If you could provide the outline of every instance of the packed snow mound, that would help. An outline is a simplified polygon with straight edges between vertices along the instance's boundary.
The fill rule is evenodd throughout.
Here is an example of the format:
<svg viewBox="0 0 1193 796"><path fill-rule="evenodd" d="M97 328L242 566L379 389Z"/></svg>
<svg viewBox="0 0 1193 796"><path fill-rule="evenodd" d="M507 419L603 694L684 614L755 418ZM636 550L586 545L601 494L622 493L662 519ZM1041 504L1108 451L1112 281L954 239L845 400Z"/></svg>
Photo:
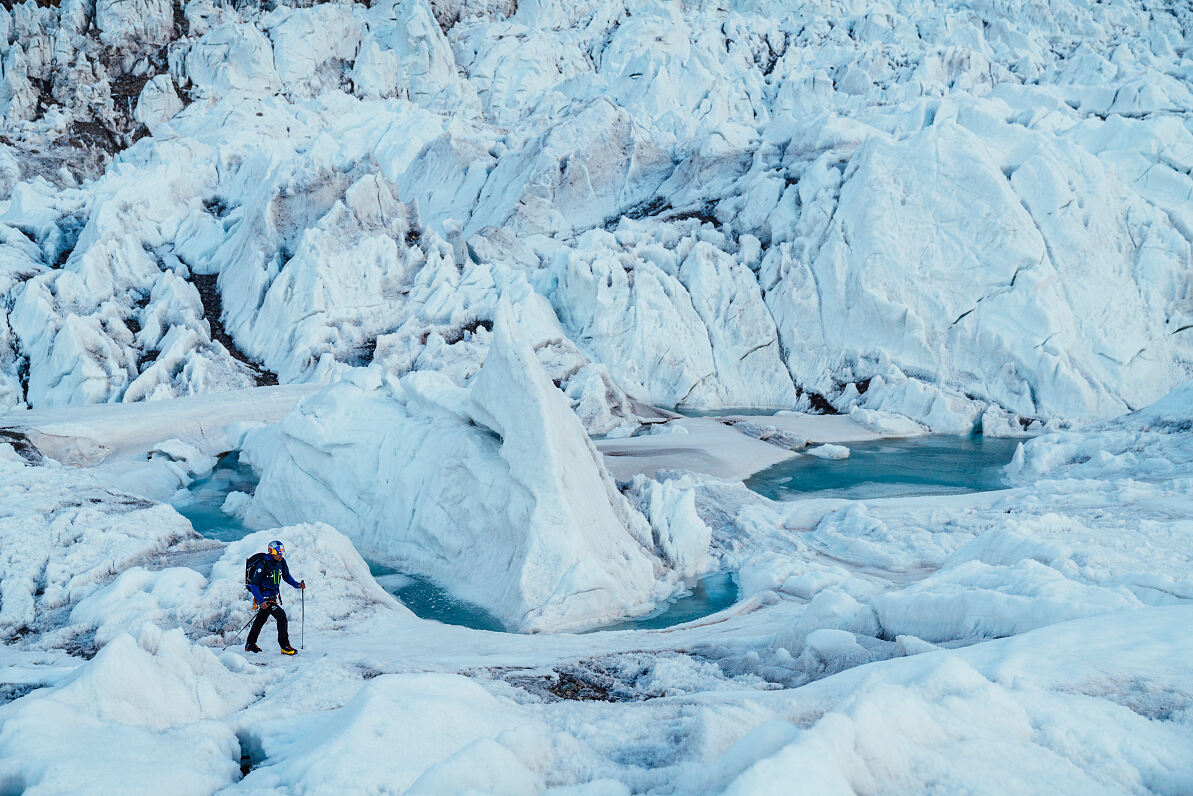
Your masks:
<svg viewBox="0 0 1193 796"><path fill-rule="evenodd" d="M838 460L848 458L850 454L849 448L841 445L828 444L824 444L807 449L805 452L809 455L819 458L831 460Z"/></svg>
<svg viewBox="0 0 1193 796"><path fill-rule="evenodd" d="M48 632L61 626L72 607L105 585L120 572L184 540L196 538L188 522L170 507L115 490L90 474L53 466L29 467L0 460L0 494L5 508L0 517L0 637ZM61 645L89 647L87 640L72 638L59 638Z"/></svg>
<svg viewBox="0 0 1193 796"><path fill-rule="evenodd" d="M126 633L118 636L89 663L47 695L59 703L77 708L88 707L98 719L126 725L137 725L160 730L219 716L243 706L253 696L250 685L230 677L211 651L188 641L180 629L164 631L150 625L141 631L138 641Z"/></svg>
<svg viewBox="0 0 1193 796"><path fill-rule="evenodd" d="M259 790L276 789L300 792L318 792L340 789L346 782L365 792L437 793L473 791L500 794L541 792L552 761L553 738L535 718L508 700L498 700L470 679L454 674L384 675L368 681L344 707L295 719L267 721L254 726L251 733L264 759L245 779L242 787Z"/></svg>
<svg viewBox="0 0 1193 796"><path fill-rule="evenodd" d="M298 518L319 519L341 529L369 556L448 585L456 594L486 607L516 631L541 631L577 628L648 610L669 577L653 543L650 526L617 490L563 394L552 383L521 335L511 304L499 309L485 363L466 390L433 373L413 373L396 382L359 386L343 382L304 402L278 429L248 436L246 454L264 472L247 519L256 525L286 523Z"/></svg>
<svg viewBox="0 0 1193 796"><path fill-rule="evenodd" d="M243 386L276 373L282 381L327 381L379 360L395 378L415 367L469 376L484 355L455 336L488 321L508 272L521 272L561 319L568 363L552 374L607 432L625 393L642 402L713 408L739 404L899 413L937 431L1011 430L1035 421L1105 418L1146 405L1190 376L1193 314L1184 266L1190 258L1193 137L1185 117L1193 102L1184 55L1191 29L1185 10L1059 2L957 11L945 0L875 12L870 8L694 4L627 7L584 2L391 2L233 8L196 0L168 9L156 0L96 5L94 25L83 1L41 7L31 0L0 12L0 111L6 132L0 159L0 301L13 310L0 327L0 406L142 400ZM439 333L448 349L424 348ZM448 300L446 283L467 288Z"/></svg>
<svg viewBox="0 0 1193 796"><path fill-rule="evenodd" d="M226 670L209 650L190 643L179 629L166 632L147 624L136 639L126 634L118 636L95 657L61 683L0 707L0 781L17 791L78 792L94 789L146 794L161 791L161 783L146 777L130 776L131 771L152 769L169 760L171 775L179 777L170 789L197 796L233 784L239 777L240 748L232 727L218 719L246 706L254 697L252 684Z"/></svg>
<svg viewBox="0 0 1193 796"><path fill-rule="evenodd" d="M93 634L94 643L100 647L123 633L133 633L147 622L159 627L181 627L193 638L221 645L251 618L251 597L244 585L245 560L255 553L262 553L273 539L283 540L292 577L308 584L304 602L305 624L313 631L329 631L357 625L380 613L396 612L410 615L374 581L366 564L346 537L324 524L305 524L256 532L228 545L207 577L191 568L178 566L155 570L134 565L74 606L68 618L70 632ZM283 605L292 615L301 595L286 583L281 595Z"/></svg>
<svg viewBox="0 0 1193 796"><path fill-rule="evenodd" d="M873 603L879 620L888 633L913 636L931 642L976 638L994 638L1017 634L1065 620L1143 607L1142 603L1125 586L1109 589L1067 577L1054 568L1031 559L1022 559L1011 565L989 565L981 561L969 561L951 566L908 588L875 597Z"/></svg>
<svg viewBox="0 0 1193 796"><path fill-rule="evenodd" d="M1193 760L1183 739L1188 727L1182 716L1189 706L1184 636L1171 634L1169 623L1190 615L1189 607L1130 612L1071 623L959 651L929 653L847 672L776 698L784 704L752 719L755 729L708 768L688 775L708 777L727 793L755 793L778 781L798 781L815 792L853 792L875 788L915 791L934 788L986 792L995 781L1000 788L1103 792L1148 788L1166 792L1182 792L1193 782ZM1150 682L1146 696L1124 683ZM763 751L760 759L739 754L746 747Z"/></svg>
<svg viewBox="0 0 1193 796"><path fill-rule="evenodd" d="M1108 428L1120 425L1145 431L1164 431L1170 433L1193 432L1193 380L1179 386L1166 396L1153 404L1126 417L1102 425Z"/></svg>

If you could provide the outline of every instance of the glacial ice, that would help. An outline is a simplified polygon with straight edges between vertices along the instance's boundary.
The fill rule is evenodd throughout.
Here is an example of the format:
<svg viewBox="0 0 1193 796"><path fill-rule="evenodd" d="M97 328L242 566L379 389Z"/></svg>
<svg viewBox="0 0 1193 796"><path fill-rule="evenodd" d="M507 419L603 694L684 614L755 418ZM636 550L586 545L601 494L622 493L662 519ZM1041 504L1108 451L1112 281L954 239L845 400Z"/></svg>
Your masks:
<svg viewBox="0 0 1193 796"><path fill-rule="evenodd" d="M341 790L344 782L416 792L965 792L1191 792L1189 640L1193 499L1193 116L1193 12L1184 4L1042 0L984 3L416 0L247 5L197 0L29 0L0 7L0 429L0 792L159 791L163 760L177 792ZM767 500L740 480L803 451L835 454L860 441L933 432L1023 438L1001 489L970 494ZM274 537L285 539L294 573L312 586L284 597L307 642L297 659L219 651L247 620L242 560ZM201 538L164 501L233 449L262 473L260 489L225 502L257 530L232 544ZM515 633L480 632L418 619L376 584L361 553L415 570L500 614ZM566 632L641 613L710 572L734 572L742 600L715 615L659 631ZM737 410L724 417L676 417L671 410Z"/></svg>

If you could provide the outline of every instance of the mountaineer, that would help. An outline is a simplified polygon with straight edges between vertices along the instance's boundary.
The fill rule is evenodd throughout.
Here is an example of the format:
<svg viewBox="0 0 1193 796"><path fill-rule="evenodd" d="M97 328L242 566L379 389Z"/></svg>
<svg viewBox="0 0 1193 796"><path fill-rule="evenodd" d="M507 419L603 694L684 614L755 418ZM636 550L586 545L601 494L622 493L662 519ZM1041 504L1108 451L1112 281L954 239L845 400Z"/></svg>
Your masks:
<svg viewBox="0 0 1193 796"><path fill-rule="evenodd" d="M285 550L282 542L275 540L270 542L266 553L258 553L246 560L246 585L254 599L254 609L258 611L253 621L244 651L255 653L262 651L256 642L267 619L271 614L277 622L279 644L283 654L294 655L297 651L289 644L287 615L281 606L280 584L283 579L293 587L301 590L306 588L305 581L297 582L291 577L284 555Z"/></svg>

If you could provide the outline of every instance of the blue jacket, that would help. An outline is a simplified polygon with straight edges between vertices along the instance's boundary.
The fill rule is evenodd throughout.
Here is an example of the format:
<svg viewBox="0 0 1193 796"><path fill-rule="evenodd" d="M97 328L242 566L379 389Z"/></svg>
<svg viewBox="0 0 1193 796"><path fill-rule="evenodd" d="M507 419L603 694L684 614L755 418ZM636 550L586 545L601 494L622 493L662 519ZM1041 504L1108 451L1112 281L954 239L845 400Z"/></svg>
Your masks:
<svg viewBox="0 0 1193 796"><path fill-rule="evenodd" d="M271 556L267 555L254 566L250 574L249 583L249 589L256 601L260 603L278 596L280 592L280 584L283 579L294 588L299 588L300 584L291 577L288 566L284 558L277 562Z"/></svg>

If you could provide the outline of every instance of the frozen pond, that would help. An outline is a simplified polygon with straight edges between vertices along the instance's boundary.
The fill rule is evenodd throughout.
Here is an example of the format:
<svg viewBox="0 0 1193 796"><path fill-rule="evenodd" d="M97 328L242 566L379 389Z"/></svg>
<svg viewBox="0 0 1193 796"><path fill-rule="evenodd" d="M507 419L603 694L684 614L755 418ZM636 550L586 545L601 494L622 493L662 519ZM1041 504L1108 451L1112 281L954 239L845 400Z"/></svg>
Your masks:
<svg viewBox="0 0 1193 796"><path fill-rule="evenodd" d="M920 495L936 495L993 490L1004 488L1003 469L1011 460L1021 440L978 436L928 436L913 438L889 439L849 444L850 456L844 459L822 459L808 454L783 462L757 473L745 482L747 487L771 499L792 500L810 497L828 497L858 499Z"/></svg>
<svg viewBox="0 0 1193 796"><path fill-rule="evenodd" d="M225 513L221 508L228 494L235 491L251 494L257 485L257 477L250 467L241 463L236 452L223 455L211 474L194 482L171 502L176 510L190 520L196 531L206 537L228 542L242 538L251 531L236 517ZM425 578L404 573L374 561L369 561L370 570L379 583L420 618L482 630L505 631L502 623L482 607L457 598L441 586ZM625 621L603 629L615 630L664 628L712 614L734 604L739 594L735 579L728 573L717 573L697 581L689 594L669 602L643 618Z"/></svg>

